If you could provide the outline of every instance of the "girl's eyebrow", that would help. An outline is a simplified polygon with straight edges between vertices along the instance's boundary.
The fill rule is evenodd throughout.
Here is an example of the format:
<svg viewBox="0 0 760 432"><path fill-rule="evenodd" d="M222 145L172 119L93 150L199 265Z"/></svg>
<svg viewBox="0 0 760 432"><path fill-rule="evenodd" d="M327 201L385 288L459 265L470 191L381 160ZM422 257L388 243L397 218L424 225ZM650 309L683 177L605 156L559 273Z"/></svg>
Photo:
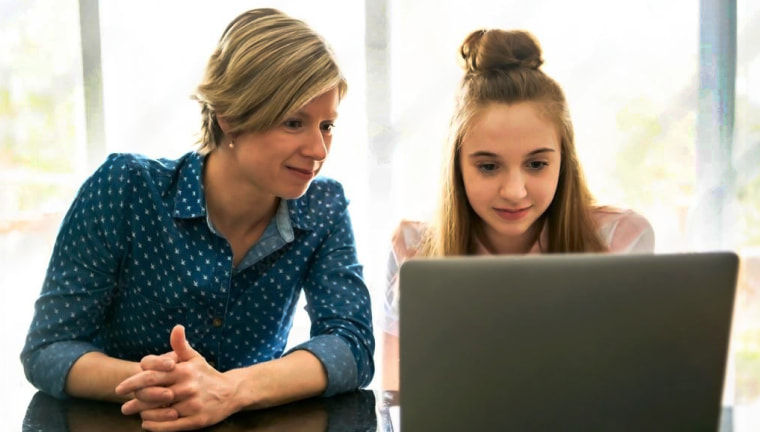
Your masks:
<svg viewBox="0 0 760 432"><path fill-rule="evenodd" d="M496 154L491 152L483 151L478 151L467 155L470 157L484 157L497 158L500 156Z"/></svg>
<svg viewBox="0 0 760 432"><path fill-rule="evenodd" d="M540 148L532 151L527 154L526 156L533 156L538 154L551 152L555 152L555 149L544 147L545 148Z"/></svg>
<svg viewBox="0 0 760 432"><path fill-rule="evenodd" d="M470 154L469 153L469 157L485 157L496 158L500 157L499 155L491 152L485 151L478 151ZM539 148L532 151L525 155L525 157L535 156L535 155L543 153L555 152L557 150L547 147Z"/></svg>

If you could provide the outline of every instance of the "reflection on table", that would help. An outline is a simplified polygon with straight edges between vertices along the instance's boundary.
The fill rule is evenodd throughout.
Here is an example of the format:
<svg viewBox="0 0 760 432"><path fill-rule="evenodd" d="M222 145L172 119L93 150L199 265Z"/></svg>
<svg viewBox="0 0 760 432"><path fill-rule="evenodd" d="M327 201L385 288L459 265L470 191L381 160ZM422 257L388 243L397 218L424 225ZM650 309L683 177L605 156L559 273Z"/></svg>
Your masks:
<svg viewBox="0 0 760 432"><path fill-rule="evenodd" d="M323 432L400 432L399 420L400 398L397 391L377 392L363 390L327 398L315 398L266 410L242 412L217 425L203 430L211 432L250 432L254 431ZM73 399L62 401L38 392L34 396L28 406L22 430L26 432L142 432L139 416L122 416L119 404ZM719 432L729 432L733 430L732 411L730 407L722 407Z"/></svg>
<svg viewBox="0 0 760 432"><path fill-rule="evenodd" d="M315 398L265 410L241 412L236 414L219 424L204 430L211 432L287 431L298 432L317 432L360 431L373 432L378 430L376 399L372 391L363 390L327 398ZM140 417L122 415L118 404L75 399L59 400L38 391L33 397L27 409L23 425L23 432L142 432Z"/></svg>
<svg viewBox="0 0 760 432"><path fill-rule="evenodd" d="M377 429L385 432L401 432L400 421L400 395L398 391L384 391L380 399L381 405L379 410L380 414L382 429ZM718 428L718 432L730 432L734 431L733 422L733 408L729 406L723 406L721 409L720 420Z"/></svg>

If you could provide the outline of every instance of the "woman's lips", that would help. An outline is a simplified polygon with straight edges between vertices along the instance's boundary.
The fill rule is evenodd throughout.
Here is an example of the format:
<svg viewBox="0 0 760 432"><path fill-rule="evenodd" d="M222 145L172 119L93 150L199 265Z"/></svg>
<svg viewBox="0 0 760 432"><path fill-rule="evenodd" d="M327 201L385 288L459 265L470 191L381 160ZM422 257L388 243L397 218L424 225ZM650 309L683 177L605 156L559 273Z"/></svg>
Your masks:
<svg viewBox="0 0 760 432"><path fill-rule="evenodd" d="M303 180L310 181L315 175L315 171L311 169L305 169L294 167L286 167L298 178Z"/></svg>

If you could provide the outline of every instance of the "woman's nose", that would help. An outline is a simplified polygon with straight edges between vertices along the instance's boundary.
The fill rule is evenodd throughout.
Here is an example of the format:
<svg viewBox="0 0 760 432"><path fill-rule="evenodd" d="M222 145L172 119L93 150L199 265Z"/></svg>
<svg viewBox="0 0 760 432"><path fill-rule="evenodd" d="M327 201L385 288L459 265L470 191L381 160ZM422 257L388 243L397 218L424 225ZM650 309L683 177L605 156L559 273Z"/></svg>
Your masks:
<svg viewBox="0 0 760 432"><path fill-rule="evenodd" d="M322 161L326 159L328 153L329 141L329 137L325 137L321 130L313 134L307 139L309 140L305 145L304 154L309 157L317 161Z"/></svg>

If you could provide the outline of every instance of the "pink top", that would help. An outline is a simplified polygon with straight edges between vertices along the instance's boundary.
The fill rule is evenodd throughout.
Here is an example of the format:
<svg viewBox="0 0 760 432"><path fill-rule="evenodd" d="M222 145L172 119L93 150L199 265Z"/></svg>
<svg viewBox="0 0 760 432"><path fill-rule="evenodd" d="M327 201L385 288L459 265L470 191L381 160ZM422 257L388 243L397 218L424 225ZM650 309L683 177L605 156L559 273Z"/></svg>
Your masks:
<svg viewBox="0 0 760 432"><path fill-rule="evenodd" d="M654 232L649 222L641 215L633 211L605 207L594 210L593 216L598 226L598 232L603 243L610 253L654 253ZM385 310L384 331L398 336L398 270L403 262L415 256L427 224L423 222L406 220L401 222L394 232L392 239L392 250L388 265L388 281L385 294ZM546 238L548 234L544 228L539 241L527 253L534 254L542 253L540 246L548 243ZM476 254L481 255L490 254L483 245L478 244Z"/></svg>

